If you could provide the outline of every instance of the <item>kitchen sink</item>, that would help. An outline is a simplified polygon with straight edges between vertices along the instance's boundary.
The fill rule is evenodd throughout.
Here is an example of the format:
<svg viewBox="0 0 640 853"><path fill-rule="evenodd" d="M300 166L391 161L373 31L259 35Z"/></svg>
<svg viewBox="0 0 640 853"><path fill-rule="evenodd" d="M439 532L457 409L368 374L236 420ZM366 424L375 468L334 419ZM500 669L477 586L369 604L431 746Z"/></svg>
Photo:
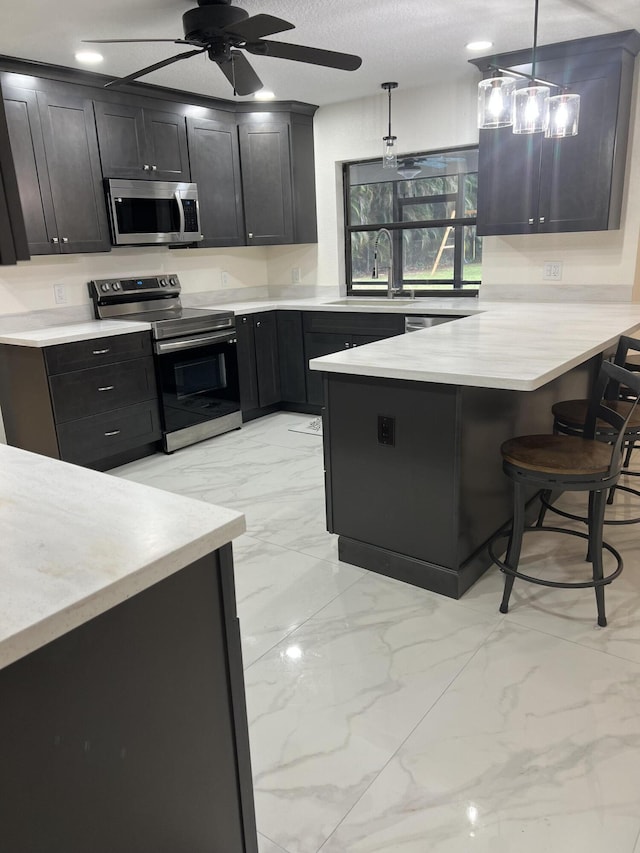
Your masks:
<svg viewBox="0 0 640 853"><path fill-rule="evenodd" d="M328 305L362 306L360 307L373 306L388 306L397 305L416 305L417 300L409 298L395 298L391 299L385 298L376 298L359 297L355 298L345 298L326 303Z"/></svg>

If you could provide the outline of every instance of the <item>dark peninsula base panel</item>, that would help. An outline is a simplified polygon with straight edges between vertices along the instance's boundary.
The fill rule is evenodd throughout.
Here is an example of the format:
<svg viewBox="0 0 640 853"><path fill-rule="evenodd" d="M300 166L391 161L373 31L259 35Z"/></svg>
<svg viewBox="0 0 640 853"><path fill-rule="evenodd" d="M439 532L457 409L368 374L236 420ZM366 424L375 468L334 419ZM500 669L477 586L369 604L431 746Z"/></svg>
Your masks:
<svg viewBox="0 0 640 853"><path fill-rule="evenodd" d="M485 546L494 533L509 523L512 511L510 484L503 472L500 447L505 440L519 434L552 432L551 405L558 400L586 397L602 357L598 356L534 391L525 392L325 373L324 447L328 530L339 535L339 557L344 561L457 599L492 565Z"/></svg>
<svg viewBox="0 0 640 853"><path fill-rule="evenodd" d="M15 663L0 672L0 848L15 853L257 853L238 627L235 613L230 546L200 560Z"/></svg>

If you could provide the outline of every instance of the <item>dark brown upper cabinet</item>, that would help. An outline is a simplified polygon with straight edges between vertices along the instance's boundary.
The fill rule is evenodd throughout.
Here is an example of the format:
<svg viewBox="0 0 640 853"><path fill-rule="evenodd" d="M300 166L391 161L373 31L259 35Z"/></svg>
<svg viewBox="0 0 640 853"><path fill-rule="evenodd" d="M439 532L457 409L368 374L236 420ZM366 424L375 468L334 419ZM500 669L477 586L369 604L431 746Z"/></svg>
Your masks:
<svg viewBox="0 0 640 853"><path fill-rule="evenodd" d="M92 101L68 86L64 93L40 91L3 86L3 91L9 136L30 254L62 254L110 251L110 245Z"/></svg>
<svg viewBox="0 0 640 853"><path fill-rule="evenodd" d="M13 265L19 260L29 260L30 256L27 240L26 230L21 206L14 162L12 153L4 103L0 100L0 265Z"/></svg>
<svg viewBox="0 0 640 853"><path fill-rule="evenodd" d="M268 245L317 242L313 130L312 115L278 112L268 113L250 113L238 115L246 237L246 245Z"/></svg>
<svg viewBox="0 0 640 853"><path fill-rule="evenodd" d="M479 132L479 144L477 234L497 235L618 229L620 225L634 61L640 47L640 36L634 30L539 47L536 77L566 85L581 97L579 131L577 136L554 140L545 138L544 134L514 135L510 127ZM490 64L530 74L531 50L471 61L487 76L491 75Z"/></svg>
<svg viewBox="0 0 640 853"><path fill-rule="evenodd" d="M143 108L135 105L95 101L95 109L102 170L104 178L119 178L176 181L191 181L190 175L185 116L175 112Z"/></svg>
<svg viewBox="0 0 640 853"><path fill-rule="evenodd" d="M245 245L245 238L237 126L235 114L212 110L207 112L208 117L187 118L187 133L192 180L198 185L199 205L201 230L204 238L197 247L221 247Z"/></svg>

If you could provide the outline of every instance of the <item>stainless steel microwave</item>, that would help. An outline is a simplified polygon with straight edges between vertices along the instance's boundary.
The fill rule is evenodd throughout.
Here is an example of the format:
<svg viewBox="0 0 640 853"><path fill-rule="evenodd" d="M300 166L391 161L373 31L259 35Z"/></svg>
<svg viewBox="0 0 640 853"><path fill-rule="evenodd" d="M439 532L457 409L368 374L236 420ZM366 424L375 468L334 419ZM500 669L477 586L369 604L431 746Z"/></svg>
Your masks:
<svg viewBox="0 0 640 853"><path fill-rule="evenodd" d="M196 242L203 239L200 228L197 187L194 183L132 180L108 179L106 183L107 203L109 211L112 241L113 245L181 244Z"/></svg>

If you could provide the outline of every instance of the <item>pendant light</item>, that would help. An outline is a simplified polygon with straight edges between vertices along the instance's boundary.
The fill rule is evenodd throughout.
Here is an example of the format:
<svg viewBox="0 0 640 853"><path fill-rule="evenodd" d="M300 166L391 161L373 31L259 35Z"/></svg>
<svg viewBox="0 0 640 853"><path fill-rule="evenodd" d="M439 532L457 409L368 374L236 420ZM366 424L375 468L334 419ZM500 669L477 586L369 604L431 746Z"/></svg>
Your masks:
<svg viewBox="0 0 640 853"><path fill-rule="evenodd" d="M534 26L530 85L515 92L513 97L514 113L513 134L530 134L546 131L548 123L548 114L546 102L550 95L550 89L548 85L537 84L535 75L536 69L537 38L538 28L538 14L539 0L534 0Z"/></svg>
<svg viewBox="0 0 640 853"><path fill-rule="evenodd" d="M545 133L545 137L558 139L578 135L580 96L569 92L565 86L537 78L536 73L539 0L534 0L534 26L531 71L529 75L512 70L506 71L493 65L494 75L479 83L478 108L478 128L492 129L511 125L514 134L524 134ZM515 89L515 79L511 75L528 78L529 84L526 88ZM560 94L551 96L551 87L561 90ZM510 106L506 103L510 98Z"/></svg>
<svg viewBox="0 0 640 853"><path fill-rule="evenodd" d="M387 136L383 137L383 149L382 164L384 168L397 168L397 150L395 144L398 138L392 135L391 126L391 91L399 86L397 82L386 82L381 84L381 88L387 90L388 94L388 132Z"/></svg>

